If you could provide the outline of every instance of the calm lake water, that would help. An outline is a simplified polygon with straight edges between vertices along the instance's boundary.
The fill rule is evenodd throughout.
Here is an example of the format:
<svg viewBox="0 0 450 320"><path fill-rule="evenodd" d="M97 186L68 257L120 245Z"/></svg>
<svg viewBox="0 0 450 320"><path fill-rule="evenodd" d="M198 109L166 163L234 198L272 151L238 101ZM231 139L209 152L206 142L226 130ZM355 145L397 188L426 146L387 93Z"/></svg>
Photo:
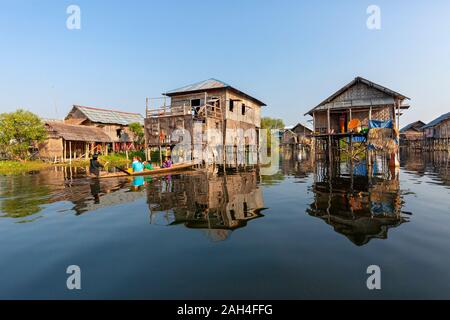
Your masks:
<svg viewBox="0 0 450 320"><path fill-rule="evenodd" d="M258 170L220 174L193 172L188 174L154 178L88 180L84 176L84 169L55 169L19 176L0 176L0 299L54 298L69 299L135 298L142 299L231 299L374 298L450 298L450 165L447 155L404 153L400 171L371 177L364 176L364 168L349 169L345 164L333 169L320 163L314 168L309 161L282 160L279 173L266 177ZM381 290L369 291L366 286L367 275L366 270L369 265L378 265L381 269ZM81 290L69 291L66 286L68 265L78 265L81 269Z"/></svg>

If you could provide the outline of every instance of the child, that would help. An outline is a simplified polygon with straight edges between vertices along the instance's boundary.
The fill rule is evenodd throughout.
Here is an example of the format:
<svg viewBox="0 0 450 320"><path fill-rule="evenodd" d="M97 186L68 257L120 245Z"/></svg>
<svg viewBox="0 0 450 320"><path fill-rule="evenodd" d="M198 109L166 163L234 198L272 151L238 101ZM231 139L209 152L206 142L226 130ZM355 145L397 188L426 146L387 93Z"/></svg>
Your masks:
<svg viewBox="0 0 450 320"><path fill-rule="evenodd" d="M172 166L171 156L168 156L162 166L164 168L171 168Z"/></svg>
<svg viewBox="0 0 450 320"><path fill-rule="evenodd" d="M145 161L144 164L144 168L147 170L154 170L154 169L151 163L147 161Z"/></svg>
<svg viewBox="0 0 450 320"><path fill-rule="evenodd" d="M133 172L142 172L144 169L144 167L139 157L135 156L133 159L132 166Z"/></svg>

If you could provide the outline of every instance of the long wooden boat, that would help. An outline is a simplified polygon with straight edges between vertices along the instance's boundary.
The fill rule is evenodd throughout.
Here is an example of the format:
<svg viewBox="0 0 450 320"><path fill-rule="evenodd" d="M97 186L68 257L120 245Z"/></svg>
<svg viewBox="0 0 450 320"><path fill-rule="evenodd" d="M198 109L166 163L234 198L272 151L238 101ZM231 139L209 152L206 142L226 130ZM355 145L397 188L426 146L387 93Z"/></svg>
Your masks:
<svg viewBox="0 0 450 320"><path fill-rule="evenodd" d="M156 168L153 170L145 170L141 172L134 172L130 173L124 172L106 173L102 173L98 176L93 175L89 175L90 178L96 179L111 178L123 177L144 176L163 175L181 171L190 169L199 163L195 162L190 162L188 163L175 164L168 168Z"/></svg>

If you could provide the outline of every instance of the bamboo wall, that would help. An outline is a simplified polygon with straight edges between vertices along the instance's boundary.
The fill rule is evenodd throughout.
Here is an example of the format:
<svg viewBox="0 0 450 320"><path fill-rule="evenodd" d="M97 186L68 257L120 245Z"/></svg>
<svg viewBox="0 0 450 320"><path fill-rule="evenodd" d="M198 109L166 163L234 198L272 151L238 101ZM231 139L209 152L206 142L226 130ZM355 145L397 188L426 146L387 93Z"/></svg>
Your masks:
<svg viewBox="0 0 450 320"><path fill-rule="evenodd" d="M387 106L377 106L372 108L372 113L371 120L380 120L384 121L391 120L395 121L394 116L394 111L393 106L385 105ZM336 133L340 133L340 119L341 115L345 114L347 118L347 124L350 120L350 109L345 109L340 111L334 111L330 112L330 130ZM315 111L315 132L323 133L327 133L327 127L328 123L327 116L327 110L321 111ZM362 109L352 108L351 115L351 119L356 119L360 120L363 128L368 128L370 110L366 108Z"/></svg>

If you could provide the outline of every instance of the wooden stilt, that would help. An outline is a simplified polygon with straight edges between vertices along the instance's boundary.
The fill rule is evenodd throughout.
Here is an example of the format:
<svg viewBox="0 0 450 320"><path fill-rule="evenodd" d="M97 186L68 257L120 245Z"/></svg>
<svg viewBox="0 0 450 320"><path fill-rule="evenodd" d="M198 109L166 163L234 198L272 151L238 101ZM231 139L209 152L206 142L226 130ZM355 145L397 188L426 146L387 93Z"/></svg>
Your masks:
<svg viewBox="0 0 450 320"><path fill-rule="evenodd" d="M69 141L69 162L71 165L72 161L72 154L71 141Z"/></svg>

